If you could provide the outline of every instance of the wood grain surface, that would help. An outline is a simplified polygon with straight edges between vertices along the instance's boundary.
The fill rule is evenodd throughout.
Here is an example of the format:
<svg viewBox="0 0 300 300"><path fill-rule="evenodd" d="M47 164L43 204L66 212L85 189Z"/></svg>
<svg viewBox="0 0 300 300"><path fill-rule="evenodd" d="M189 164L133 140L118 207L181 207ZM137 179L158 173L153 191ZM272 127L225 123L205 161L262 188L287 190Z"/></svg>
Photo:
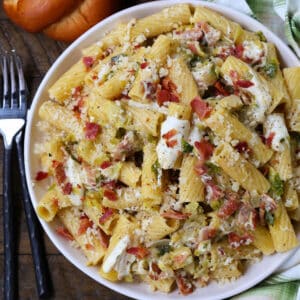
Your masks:
<svg viewBox="0 0 300 300"><path fill-rule="evenodd" d="M57 58L68 45L63 43L52 40L46 37L42 34L31 34L24 31L16 26L8 20L2 8L2 3L0 3L0 52L16 49L22 59L25 71L25 75L30 95L30 99L32 99L44 75ZM130 299L112 291L91 279L76 268L65 258L58 251L45 234L44 236L45 246L47 254L48 263L51 274L53 289L53 293L52 297L47 299L68 300L92 300L97 299L106 300L115 299L113 300ZM15 225L18 231L18 271L19 269L18 289L19 295L18 299L23 300L29 300L38 299L36 292L34 268L32 261L31 253L25 218L22 205L22 196L16 161L15 159L12 167L13 179L12 184L15 209ZM3 159L3 141L0 137L0 299L2 299L3 291L3 232L2 219L3 173L2 169ZM123 1L123 8L146 1Z"/></svg>

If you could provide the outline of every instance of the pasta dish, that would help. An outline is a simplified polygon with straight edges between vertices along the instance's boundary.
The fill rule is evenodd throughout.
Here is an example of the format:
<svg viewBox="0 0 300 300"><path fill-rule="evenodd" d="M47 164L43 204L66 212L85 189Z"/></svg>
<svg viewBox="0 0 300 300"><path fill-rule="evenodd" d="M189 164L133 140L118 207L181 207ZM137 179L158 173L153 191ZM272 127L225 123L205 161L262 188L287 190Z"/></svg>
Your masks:
<svg viewBox="0 0 300 300"><path fill-rule="evenodd" d="M176 288L184 295L191 293L195 288L208 285L211 281L224 282L235 280L247 271L247 266L260 260L262 256L289 250L299 245L293 223L300 220L299 192L300 128L300 67L282 69L274 45L266 40L262 32L249 32L238 24L205 7L178 3L155 14L119 25L99 41L82 51L82 58L61 76L49 89L49 98L40 104L38 127L44 137L36 143L34 151L40 163L34 179L36 185L47 185L47 189L37 205L37 214L48 223L58 219L60 225L55 224L56 232L84 254L88 265L99 267L99 276L111 281L146 282L154 290L170 292Z"/></svg>

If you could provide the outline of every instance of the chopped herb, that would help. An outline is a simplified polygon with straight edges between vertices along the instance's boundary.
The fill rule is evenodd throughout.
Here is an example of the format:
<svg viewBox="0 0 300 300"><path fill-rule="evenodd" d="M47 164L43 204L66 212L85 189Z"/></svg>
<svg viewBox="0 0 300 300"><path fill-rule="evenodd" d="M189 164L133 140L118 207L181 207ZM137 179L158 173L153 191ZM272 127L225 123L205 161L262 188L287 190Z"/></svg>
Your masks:
<svg viewBox="0 0 300 300"><path fill-rule="evenodd" d="M118 140L119 139L123 138L126 133L126 129L121 127L119 128L118 128L115 136Z"/></svg>
<svg viewBox="0 0 300 300"><path fill-rule="evenodd" d="M257 30L256 35L259 37L260 41L265 42L267 41L265 36L262 31L258 31Z"/></svg>
<svg viewBox="0 0 300 300"><path fill-rule="evenodd" d="M193 150L193 146L184 140L182 140L182 145L183 153L191 153Z"/></svg>
<svg viewBox="0 0 300 300"><path fill-rule="evenodd" d="M162 256L167 253L171 251L171 246L168 244L165 244L157 246L158 251L159 251L158 255L161 256Z"/></svg>
<svg viewBox="0 0 300 300"><path fill-rule="evenodd" d="M273 78L275 77L278 69L278 64L274 61L270 61L272 62L269 62L265 65L264 70L264 71L268 77Z"/></svg>
<svg viewBox="0 0 300 300"><path fill-rule="evenodd" d="M215 199L209 202L210 207L215 211L218 210L221 206L221 202L218 200Z"/></svg>
<svg viewBox="0 0 300 300"><path fill-rule="evenodd" d="M272 225L274 225L274 216L271 212L267 211L266 210L265 217L265 222L266 220L267 224Z"/></svg>
<svg viewBox="0 0 300 300"><path fill-rule="evenodd" d="M111 63L114 64L120 63L119 62L121 57L127 56L124 54L118 54L120 55L113 56L111 59Z"/></svg>
<svg viewBox="0 0 300 300"><path fill-rule="evenodd" d="M159 172L160 165L158 161L156 160L155 162L151 167L152 172L157 176L158 176Z"/></svg>
<svg viewBox="0 0 300 300"><path fill-rule="evenodd" d="M208 173L212 175L219 174L221 170L220 167L219 167L213 163L208 161L206 162L205 163L205 164L208 168Z"/></svg>
<svg viewBox="0 0 300 300"><path fill-rule="evenodd" d="M201 57L197 55L194 55L191 59L189 63L190 67L192 68L196 67L197 63L200 62L201 62Z"/></svg>
<svg viewBox="0 0 300 300"><path fill-rule="evenodd" d="M280 178L279 174L274 172L272 168L271 170L270 168L269 179L271 186L271 191L275 196L280 197L283 195L284 191L284 184L282 180Z"/></svg>

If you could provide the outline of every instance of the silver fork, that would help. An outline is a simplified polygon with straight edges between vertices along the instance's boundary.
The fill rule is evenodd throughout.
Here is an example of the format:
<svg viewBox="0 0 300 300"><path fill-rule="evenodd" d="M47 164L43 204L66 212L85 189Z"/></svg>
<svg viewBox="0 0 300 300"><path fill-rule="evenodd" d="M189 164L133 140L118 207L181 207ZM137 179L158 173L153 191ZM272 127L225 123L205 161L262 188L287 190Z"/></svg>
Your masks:
<svg viewBox="0 0 300 300"><path fill-rule="evenodd" d="M21 60L13 50L10 54L6 54L0 57L3 80L3 97L2 104L0 99L0 133L2 134L5 148L4 155L4 181L3 188L4 192L3 205L4 239L4 300L11 300L17 299L17 272L16 263L17 259L16 254L16 238L15 234L13 204L11 190L11 164L13 143L15 138L17 146L18 157L21 179L21 185L23 192L23 202L27 223L31 245L32 254L35 267L35 271L38 291L40 297L48 296L50 292L50 285L47 266L39 224L29 198L25 178L22 142L22 129L25 123L27 111L27 100L26 87Z"/></svg>

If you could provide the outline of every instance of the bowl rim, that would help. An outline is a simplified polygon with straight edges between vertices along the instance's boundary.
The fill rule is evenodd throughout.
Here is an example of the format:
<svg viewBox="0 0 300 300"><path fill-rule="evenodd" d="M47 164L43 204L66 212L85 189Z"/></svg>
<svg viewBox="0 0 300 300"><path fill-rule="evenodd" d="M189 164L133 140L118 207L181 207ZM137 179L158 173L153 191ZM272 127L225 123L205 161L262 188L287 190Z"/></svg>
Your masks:
<svg viewBox="0 0 300 300"><path fill-rule="evenodd" d="M52 77L59 78L55 72L57 68L67 58L71 55L76 55L75 51L80 45L83 49L84 42L95 33L101 29L112 24L115 24L124 17L143 11L153 10L158 11L165 7L181 3L187 3L196 6L202 6L210 8L240 23L247 23L246 27L254 28L263 32L276 46L280 50L279 54L287 66L299 66L300 62L297 57L287 45L269 29L258 21L247 15L226 6L214 3L202 1L192 0L183 1L179 0L164 0L162 1L154 1L136 5L120 11L106 18L91 28L70 45L67 48L56 60L55 62L47 72L40 84L36 92L32 102L31 107L28 111L25 133L24 146L25 176L32 204L36 208L37 202L32 182L31 157L32 148L31 137L31 132L38 105L42 101L41 96ZM85 266L76 260L59 240L56 234L52 232L50 224L42 220L38 217L43 229L51 241L64 257L71 262L74 266L97 282L114 291L133 298L140 299L152 299L153 296L160 295L164 296L164 299L176 298L174 294L168 294L152 293L152 297L135 290L134 288L124 288L121 283L112 283L104 279L99 274L97 278L87 270ZM258 274L256 278L248 283L234 288L222 294L222 298L230 297L248 289L257 284L271 274L291 256L297 249L284 253L280 261L274 263L268 272ZM199 299L199 295L193 294L187 298ZM205 298L206 300L213 299L220 299L213 295ZM201 287L196 289L201 291ZM91 44L90 41L86 46ZM283 53L286 56L282 57Z"/></svg>

